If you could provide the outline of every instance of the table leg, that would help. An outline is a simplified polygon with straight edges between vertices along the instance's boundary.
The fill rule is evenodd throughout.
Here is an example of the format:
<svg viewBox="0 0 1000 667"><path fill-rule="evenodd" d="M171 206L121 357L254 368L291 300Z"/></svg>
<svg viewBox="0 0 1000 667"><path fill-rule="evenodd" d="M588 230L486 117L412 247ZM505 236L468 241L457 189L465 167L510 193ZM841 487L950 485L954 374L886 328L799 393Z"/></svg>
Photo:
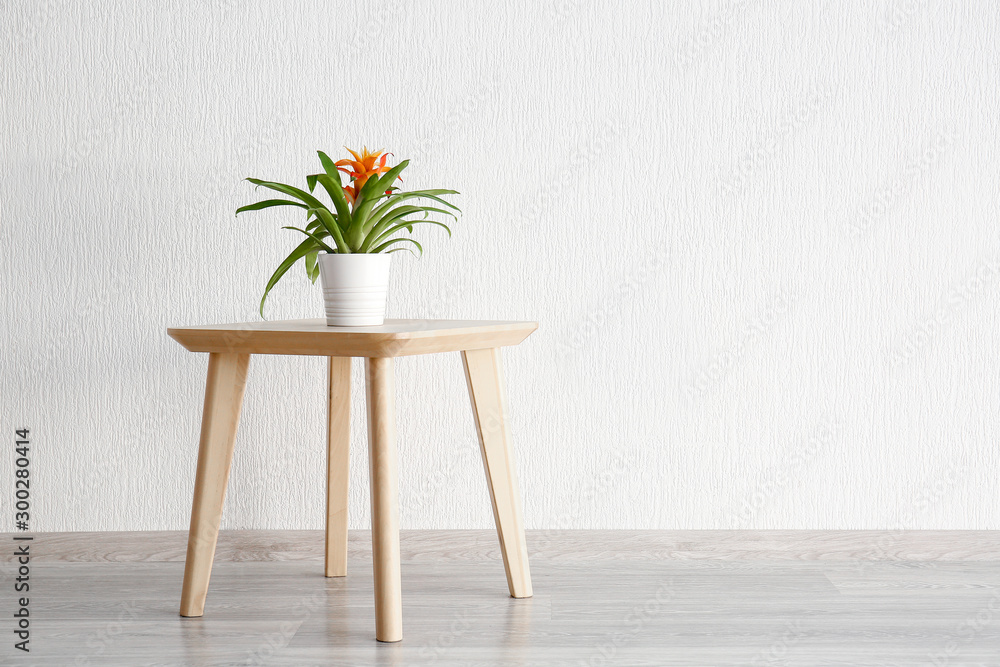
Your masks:
<svg viewBox="0 0 1000 667"><path fill-rule="evenodd" d="M469 392L481 447L481 452L490 493L495 521L511 597L518 598L532 597L532 590L518 485L506 412L506 398L499 348L463 351L462 355Z"/></svg>
<svg viewBox="0 0 1000 667"><path fill-rule="evenodd" d="M327 481L325 571L325 577L344 577L347 571L348 492L349 470L350 422L351 374L351 357L330 357L328 373L328 414L327 447L328 458Z"/></svg>
<svg viewBox="0 0 1000 667"><path fill-rule="evenodd" d="M197 468L180 609L180 616L191 617L202 616L212 567L241 408L250 354L210 353Z"/></svg>
<svg viewBox="0 0 1000 667"><path fill-rule="evenodd" d="M371 510L376 622L376 639L383 642L395 642L402 640L402 612L399 545L398 484L393 358L368 358L366 362L366 371Z"/></svg>

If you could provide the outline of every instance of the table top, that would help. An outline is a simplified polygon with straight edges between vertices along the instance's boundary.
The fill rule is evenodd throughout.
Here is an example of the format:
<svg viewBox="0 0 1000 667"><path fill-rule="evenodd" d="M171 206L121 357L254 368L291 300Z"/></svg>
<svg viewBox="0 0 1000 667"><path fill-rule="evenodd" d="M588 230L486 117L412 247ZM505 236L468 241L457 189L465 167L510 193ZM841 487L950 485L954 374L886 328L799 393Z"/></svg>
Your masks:
<svg viewBox="0 0 1000 667"><path fill-rule="evenodd" d="M328 327L323 319L270 321L168 328L167 333L187 349L194 352L226 352L320 356L393 357L509 346L519 344L538 327L536 322L460 320L388 319L382 326L358 327Z"/></svg>

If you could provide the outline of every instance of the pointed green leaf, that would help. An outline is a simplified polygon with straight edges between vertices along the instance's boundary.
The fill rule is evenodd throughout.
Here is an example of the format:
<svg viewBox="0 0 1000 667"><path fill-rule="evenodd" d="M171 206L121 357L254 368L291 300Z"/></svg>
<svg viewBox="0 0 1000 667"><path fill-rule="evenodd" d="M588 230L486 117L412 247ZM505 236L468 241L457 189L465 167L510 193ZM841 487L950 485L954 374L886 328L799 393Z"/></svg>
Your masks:
<svg viewBox="0 0 1000 667"><path fill-rule="evenodd" d="M310 174L312 175L307 175L306 179L309 191L311 194L314 190L317 182L317 178L323 174Z"/></svg>
<svg viewBox="0 0 1000 667"><path fill-rule="evenodd" d="M349 228L352 218L352 214L338 174L335 171L332 177L328 174L320 175L318 179L330 197L337 211L337 219L341 229L345 231Z"/></svg>
<svg viewBox="0 0 1000 667"><path fill-rule="evenodd" d="M417 224L429 224L442 227L448 232L449 238L452 232L448 226L440 222L432 220L416 220L412 221L403 221L390 227L371 243L378 248L378 245L387 240L394 234L405 228L412 232L412 227Z"/></svg>
<svg viewBox="0 0 1000 667"><path fill-rule="evenodd" d="M389 195L386 201L379 205L376 209L372 211L372 216L379 216L383 214L385 210L391 208L397 204L410 199L423 198L434 200L456 211L461 212L458 207L440 198L438 195L451 194L459 194L458 192L450 190L423 190L419 191L402 192Z"/></svg>
<svg viewBox="0 0 1000 667"><path fill-rule="evenodd" d="M391 245L401 242L409 242L415 245L422 254L422 248L420 244L413 239L406 237L401 237L392 239L376 247L372 252L373 255L381 252Z"/></svg>
<svg viewBox="0 0 1000 667"><path fill-rule="evenodd" d="M415 257L419 258L420 255L414 252L412 248L404 247L397 247L399 248L394 248L386 251L385 254L391 254L395 252L403 251L407 251L411 253Z"/></svg>
<svg viewBox="0 0 1000 667"><path fill-rule="evenodd" d="M313 274L316 268L318 261L318 250L309 253L305 255L305 263L306 275L314 282Z"/></svg>
<svg viewBox="0 0 1000 667"><path fill-rule="evenodd" d="M303 208L308 208L305 204L298 202L280 199L270 199L241 207L236 210L236 215L242 212L260 210L271 207L278 206L295 206Z"/></svg>
<svg viewBox="0 0 1000 667"><path fill-rule="evenodd" d="M287 229L297 231L311 238L322 248L328 252L332 253L336 253L336 250L335 250L321 240L320 237L315 234L294 226L286 226L282 229Z"/></svg>
<svg viewBox="0 0 1000 667"><path fill-rule="evenodd" d="M327 175L333 178L339 179L339 173L334 161L330 158L322 151L317 151L321 163Z"/></svg>
<svg viewBox="0 0 1000 667"><path fill-rule="evenodd" d="M372 239L378 236L391 224L396 220L410 214L422 212L422 208L417 206L408 206L404 205L396 208L387 210L378 220L373 213L369 218L364 229L364 233L366 240L365 246L370 247Z"/></svg>
<svg viewBox="0 0 1000 667"><path fill-rule="evenodd" d="M316 208L325 207L320 201L310 194L298 188L289 185L252 178L247 178L246 180L256 185L268 188L296 198L306 203L309 207Z"/></svg>
<svg viewBox="0 0 1000 667"><path fill-rule="evenodd" d="M317 214L323 225L327 231L334 239L337 245L339 253L350 253L351 249L345 242L340 226L337 221L326 208L317 209Z"/></svg>
<svg viewBox="0 0 1000 667"><path fill-rule="evenodd" d="M390 188L398 176L409 164L409 160L404 160L380 176L372 176L367 180L359 193L354 205L351 225L348 231L348 240L354 245L359 246L363 243L365 230L370 229L369 220L369 215L385 191Z"/></svg>
<svg viewBox="0 0 1000 667"><path fill-rule="evenodd" d="M264 293L261 300L259 309L261 317L263 317L263 307L269 292L291 267L296 262L310 252L314 251L318 247L314 239L308 238L293 250L281 263L272 275L266 285Z"/></svg>

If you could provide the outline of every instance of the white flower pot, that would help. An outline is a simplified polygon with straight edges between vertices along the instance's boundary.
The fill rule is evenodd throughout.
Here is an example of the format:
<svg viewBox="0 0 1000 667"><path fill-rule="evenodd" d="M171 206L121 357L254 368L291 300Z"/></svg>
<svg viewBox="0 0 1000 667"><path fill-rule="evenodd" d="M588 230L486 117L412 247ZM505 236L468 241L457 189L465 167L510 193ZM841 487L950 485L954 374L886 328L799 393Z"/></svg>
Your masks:
<svg viewBox="0 0 1000 667"><path fill-rule="evenodd" d="M328 326L372 326L382 325L384 321L391 255L385 254L319 254L318 259Z"/></svg>

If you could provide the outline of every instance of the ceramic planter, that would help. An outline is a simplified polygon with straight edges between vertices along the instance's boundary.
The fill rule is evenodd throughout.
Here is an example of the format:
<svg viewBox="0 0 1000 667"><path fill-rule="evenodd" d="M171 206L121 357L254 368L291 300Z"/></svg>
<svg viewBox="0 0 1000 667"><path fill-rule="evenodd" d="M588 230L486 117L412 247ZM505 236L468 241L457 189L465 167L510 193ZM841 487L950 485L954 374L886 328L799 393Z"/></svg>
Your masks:
<svg viewBox="0 0 1000 667"><path fill-rule="evenodd" d="M381 326L384 321L388 281L391 256L387 254L319 254L318 259L328 326Z"/></svg>

